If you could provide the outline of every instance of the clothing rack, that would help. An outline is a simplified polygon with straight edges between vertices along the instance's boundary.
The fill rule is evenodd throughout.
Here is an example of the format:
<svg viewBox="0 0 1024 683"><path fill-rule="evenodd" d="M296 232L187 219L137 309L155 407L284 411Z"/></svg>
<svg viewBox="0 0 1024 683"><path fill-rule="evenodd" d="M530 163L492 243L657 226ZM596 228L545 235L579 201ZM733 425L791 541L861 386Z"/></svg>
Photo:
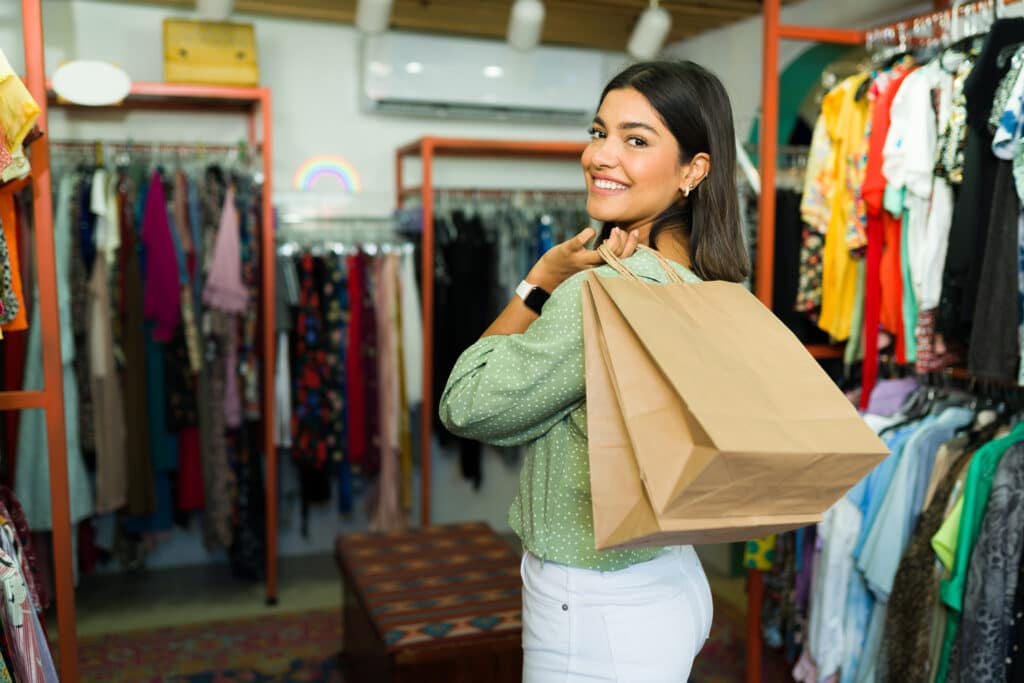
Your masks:
<svg viewBox="0 0 1024 683"><path fill-rule="evenodd" d="M423 340L423 409L421 419L421 500L420 523L425 526L431 523L431 466L433 425L432 406L433 361L434 259L434 224L433 215L437 189L434 183L434 161L438 157L487 158L524 158L542 160L578 160L587 144L578 142L546 142L425 137L396 150L396 185L397 205L400 209L407 197L418 193L423 214L422 229L421 281ZM422 180L419 186L405 186L404 181L404 160L417 157L421 160ZM514 193L514 190L461 190L482 196L488 192Z"/></svg>
<svg viewBox="0 0 1024 683"><path fill-rule="evenodd" d="M31 149L34 228L41 323L44 390L0 393L0 410L45 409L48 437L58 631L60 679L66 683L76 683L79 679L72 559L72 550L60 342L57 301L49 140L38 141ZM272 124L271 91L267 88L216 87L136 82L123 102L116 106L121 109L197 111L246 114L248 147L262 150L264 175L262 248L262 333L264 374L263 411L266 460L266 599L268 604L277 604L277 468L273 426L274 395L268 378L275 361L274 300L272 177ZM21 0L27 88L40 107L38 127L46 133L48 106L76 107L58 99L45 76L42 0ZM0 207L12 207L14 187L0 189ZM262 128L261 146L256 134Z"/></svg>
<svg viewBox="0 0 1024 683"><path fill-rule="evenodd" d="M772 299L772 282L774 263L775 208L776 164L764 161L776 158L778 147L779 73L778 66L779 42L784 39L851 45L865 45L873 49L894 42L898 48L955 40L964 37L958 31L969 16L1002 17L1009 6L1019 4L1021 0L979 0L975 2L955 2L953 7L946 7L949 3L936 0L934 11L863 31L811 26L785 25L780 23L780 0L763 0L762 110L760 128L760 171L763 190L759 199L758 243L768 247L758 250L755 290L762 301L769 306ZM748 574L747 654L746 683L759 683L761 678L762 641L760 631L760 615L763 598L763 577L760 571L751 569ZM815 348L809 347L813 354L820 358Z"/></svg>

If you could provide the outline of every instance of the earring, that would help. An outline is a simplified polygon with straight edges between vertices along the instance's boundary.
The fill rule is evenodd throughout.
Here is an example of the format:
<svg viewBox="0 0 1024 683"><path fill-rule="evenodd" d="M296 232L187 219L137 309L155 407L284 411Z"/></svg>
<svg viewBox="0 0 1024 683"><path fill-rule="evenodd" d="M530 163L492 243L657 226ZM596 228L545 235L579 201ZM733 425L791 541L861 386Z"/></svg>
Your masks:
<svg viewBox="0 0 1024 683"><path fill-rule="evenodd" d="M688 185L683 190L684 197L688 197L692 188Z"/></svg>

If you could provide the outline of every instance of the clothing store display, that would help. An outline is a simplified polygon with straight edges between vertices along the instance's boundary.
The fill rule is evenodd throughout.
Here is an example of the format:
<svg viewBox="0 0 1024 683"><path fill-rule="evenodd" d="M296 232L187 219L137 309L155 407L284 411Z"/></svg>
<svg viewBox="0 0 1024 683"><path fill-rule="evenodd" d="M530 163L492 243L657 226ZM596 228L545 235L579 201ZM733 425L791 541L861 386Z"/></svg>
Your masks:
<svg viewBox="0 0 1024 683"><path fill-rule="evenodd" d="M816 529L808 604L796 606L773 597L761 615L766 643L777 649L802 640L803 647L785 649L798 680L879 681L942 683L949 681L1011 681L1017 630L1014 610L1024 592L1019 580L1024 539L1018 498L1024 495L1024 424L1005 412L975 409L979 399L963 392L922 387L916 379L884 380L876 385L867 403L880 412L863 416L885 441L892 453L827 513ZM776 595L784 596L801 585L785 554L796 536L791 532L778 536L775 546L784 550L766 579ZM913 405L926 400L923 410Z"/></svg>
<svg viewBox="0 0 1024 683"><path fill-rule="evenodd" d="M410 377L422 375L422 328L419 315L406 314L406 307L419 300L414 279L411 245L393 246L383 233L384 244L336 241L326 232L319 242L307 233L298 244L282 238L275 265L282 282L275 305L280 344L274 380L276 404L281 412L276 419L277 444L286 448L299 474L303 534L307 529L310 506L330 500L336 482L338 511L346 515L352 513L358 480L369 483L366 505L371 529L394 530L404 527L411 502L413 467L410 414L422 399L421 384ZM409 383L417 393L415 404L406 388Z"/></svg>

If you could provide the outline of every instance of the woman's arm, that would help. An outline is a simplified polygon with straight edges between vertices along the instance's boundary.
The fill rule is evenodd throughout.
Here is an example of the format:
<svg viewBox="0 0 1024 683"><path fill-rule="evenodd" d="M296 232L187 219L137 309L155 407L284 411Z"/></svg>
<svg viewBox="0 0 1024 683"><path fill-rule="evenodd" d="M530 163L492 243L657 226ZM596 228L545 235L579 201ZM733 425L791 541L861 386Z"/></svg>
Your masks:
<svg viewBox="0 0 1024 683"><path fill-rule="evenodd" d="M586 245L594 237L595 231L588 227L573 238L550 249L535 265L527 276L526 281L551 293L564 281L578 272L603 264L603 260L597 252L587 249ZM516 295L490 326L483 333L482 337L523 333L538 316ZM614 252L622 259L628 258L636 249L639 237L635 231L629 235L615 227L608 241Z"/></svg>
<svg viewBox="0 0 1024 683"><path fill-rule="evenodd" d="M440 402L440 417L450 432L463 437L502 446L518 445L532 441L544 434L582 401L585 395L581 295L582 277L570 277L590 266L578 266L597 256L584 247L591 231L586 230L575 238L552 249L531 273L529 282L554 289L542 316L535 315L516 297L482 337L461 355L450 376ZM630 254L637 244L620 231L615 238L620 253ZM553 286L563 281L565 286Z"/></svg>

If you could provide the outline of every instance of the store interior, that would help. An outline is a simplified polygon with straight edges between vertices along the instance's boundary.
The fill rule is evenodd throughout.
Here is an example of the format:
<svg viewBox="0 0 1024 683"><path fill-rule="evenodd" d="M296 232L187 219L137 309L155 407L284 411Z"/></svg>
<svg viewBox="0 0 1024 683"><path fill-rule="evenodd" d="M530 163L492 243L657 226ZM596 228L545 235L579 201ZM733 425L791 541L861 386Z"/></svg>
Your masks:
<svg viewBox="0 0 1024 683"><path fill-rule="evenodd" d="M488 446L451 435L438 417L438 403L457 360L500 312L540 255L592 224L580 161L602 89L611 77L638 60L693 60L718 75L730 96L737 140L736 193L753 272L744 285L789 328L891 453L810 525L758 538L696 545L714 595L714 627L689 676L694 683L805 681L1024 681L1024 504L1024 361L1024 1L658 0L5 0L0 6L0 528L0 571L7 610L0 613L0 681L520 681L519 539L509 525L509 506L520 487L523 448ZM451 546L474 549L444 595L405 586L399 603L375 602L386 581L409 581Z"/></svg>

